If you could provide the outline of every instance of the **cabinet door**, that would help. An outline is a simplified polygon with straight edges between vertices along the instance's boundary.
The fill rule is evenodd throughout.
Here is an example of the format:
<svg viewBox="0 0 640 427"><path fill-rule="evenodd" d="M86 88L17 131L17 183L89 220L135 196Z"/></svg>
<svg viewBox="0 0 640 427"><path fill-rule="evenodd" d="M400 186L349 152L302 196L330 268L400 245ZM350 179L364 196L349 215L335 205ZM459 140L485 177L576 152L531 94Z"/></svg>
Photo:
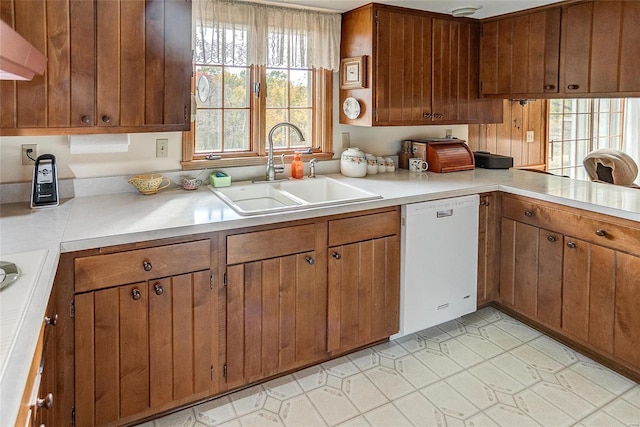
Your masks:
<svg viewBox="0 0 640 427"><path fill-rule="evenodd" d="M431 31L432 19L415 14L383 10L377 12L377 40L375 58L375 89L376 123L381 125L387 123L408 124L422 124L431 122Z"/></svg>
<svg viewBox="0 0 640 427"><path fill-rule="evenodd" d="M513 306L523 313L549 325L560 327L562 288L562 235L512 220L502 218L500 295L502 302Z"/></svg>
<svg viewBox="0 0 640 427"><path fill-rule="evenodd" d="M504 94L531 94L558 93L560 49L561 8L547 10L488 22L482 24L480 67L481 93L485 95Z"/></svg>
<svg viewBox="0 0 640 427"><path fill-rule="evenodd" d="M314 251L303 253L235 265L227 267L227 382L230 388L240 385L319 360L326 356L326 313L327 307L326 276L323 271L326 266Z"/></svg>
<svg viewBox="0 0 640 427"><path fill-rule="evenodd" d="M101 425L115 422L119 419L149 409L148 322L148 301L147 284L143 282L79 295L75 297L76 316L75 320L76 400L76 425Z"/></svg>
<svg viewBox="0 0 640 427"><path fill-rule="evenodd" d="M399 243L398 235L329 248L328 259L328 299L329 303L328 324L328 350L332 352L340 352L359 347L385 338L397 332L399 328Z"/></svg>
<svg viewBox="0 0 640 427"><path fill-rule="evenodd" d="M562 311L562 329L576 337L588 342L602 350L609 352L613 350L614 310L615 256L613 250L565 236L563 271Z"/></svg>
<svg viewBox="0 0 640 427"><path fill-rule="evenodd" d="M211 377L212 359L213 355L212 344L218 331L212 330L213 308L213 291L210 286L210 270L190 274L186 274L148 282L149 308L149 360L150 408L157 408L175 401L191 397L195 400L199 397L205 397L216 392L212 387L213 381Z"/></svg>
<svg viewBox="0 0 640 427"><path fill-rule="evenodd" d="M616 252L615 310L615 320L614 345L613 351L614 355L636 367L640 367L640 353L638 349L638 331L640 331L640 288L640 257L620 252Z"/></svg>
<svg viewBox="0 0 640 427"><path fill-rule="evenodd" d="M479 306L486 304L496 299L499 280L499 273L498 269L499 257L499 240L498 235L499 229L497 209L498 205L495 194L485 194L480 197L479 216L478 279L477 304Z"/></svg>

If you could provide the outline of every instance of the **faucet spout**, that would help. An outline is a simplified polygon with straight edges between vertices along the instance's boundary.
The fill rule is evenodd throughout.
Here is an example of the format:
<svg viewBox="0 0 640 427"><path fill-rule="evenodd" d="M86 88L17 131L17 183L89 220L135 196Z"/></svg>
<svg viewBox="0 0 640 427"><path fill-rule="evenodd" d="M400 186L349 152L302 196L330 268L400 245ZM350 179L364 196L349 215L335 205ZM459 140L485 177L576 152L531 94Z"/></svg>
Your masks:
<svg viewBox="0 0 640 427"><path fill-rule="evenodd" d="M266 169L266 181L272 181L276 180L276 174L284 172L284 159L281 165L275 165L274 161L273 150L273 136L276 130L281 127L288 127L292 129L298 136L301 141L305 141L304 137L301 130L297 126L292 123L288 122L280 122L273 126L270 130L268 134L268 155Z"/></svg>

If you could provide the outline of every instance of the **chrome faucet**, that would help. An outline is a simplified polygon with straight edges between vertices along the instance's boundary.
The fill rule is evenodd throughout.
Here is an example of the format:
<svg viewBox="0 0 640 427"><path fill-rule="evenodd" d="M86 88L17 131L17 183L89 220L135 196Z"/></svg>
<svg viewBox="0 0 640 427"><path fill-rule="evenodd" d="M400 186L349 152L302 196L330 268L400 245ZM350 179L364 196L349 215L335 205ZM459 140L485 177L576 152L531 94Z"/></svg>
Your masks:
<svg viewBox="0 0 640 427"><path fill-rule="evenodd" d="M268 142L269 150L266 168L266 181L276 181L276 173L282 173L284 170L284 153L282 156L282 165L275 165L274 161L273 152L273 135L276 130L281 127L289 127L296 132L301 142L305 140L301 130L297 126L292 123L288 122L280 122L272 127L268 134Z"/></svg>

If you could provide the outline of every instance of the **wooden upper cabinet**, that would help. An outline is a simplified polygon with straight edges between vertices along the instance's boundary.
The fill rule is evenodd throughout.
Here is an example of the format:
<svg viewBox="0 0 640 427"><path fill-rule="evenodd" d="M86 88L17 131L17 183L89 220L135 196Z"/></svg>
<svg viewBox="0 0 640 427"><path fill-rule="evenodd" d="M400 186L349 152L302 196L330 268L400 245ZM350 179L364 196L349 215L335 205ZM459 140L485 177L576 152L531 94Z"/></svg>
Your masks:
<svg viewBox="0 0 640 427"><path fill-rule="evenodd" d="M539 12L486 21L482 24L480 72L481 92L484 96L512 94L551 94L558 93L560 42L561 8L554 8Z"/></svg>
<svg viewBox="0 0 640 427"><path fill-rule="evenodd" d="M348 96L356 98L361 103L361 115L355 119L350 119L340 110L340 123L367 126L406 125L419 125L449 123L495 122L502 119L502 104L489 105L486 100L479 100L478 79L478 51L479 23L466 19L456 19L443 15L402 8L386 6L374 3L343 14L342 27L341 58L363 56L367 58L365 88L344 88L340 90L340 106Z"/></svg>
<svg viewBox="0 0 640 427"><path fill-rule="evenodd" d="M637 72L640 61L638 61L640 36L636 26L640 17L640 4L635 1L596 1L564 6L563 17L561 71L561 91L568 95L573 94L616 94L637 95L640 91L640 77Z"/></svg>
<svg viewBox="0 0 640 427"><path fill-rule="evenodd" d="M30 82L1 82L0 91L3 99L0 121L3 135L71 133L89 133L188 130L190 113L191 43L191 2L187 0L114 1L110 0L82 1L67 0L61 1L48 0L34 4L12 0L12 8L3 8L0 14L5 22L15 22L14 27L48 57L46 73Z"/></svg>

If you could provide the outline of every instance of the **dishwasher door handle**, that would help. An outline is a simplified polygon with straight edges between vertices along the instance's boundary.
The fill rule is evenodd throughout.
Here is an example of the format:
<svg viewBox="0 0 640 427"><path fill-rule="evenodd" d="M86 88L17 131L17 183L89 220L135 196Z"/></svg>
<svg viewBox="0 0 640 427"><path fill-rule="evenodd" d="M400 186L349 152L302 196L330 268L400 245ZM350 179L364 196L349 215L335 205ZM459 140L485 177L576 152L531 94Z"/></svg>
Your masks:
<svg viewBox="0 0 640 427"><path fill-rule="evenodd" d="M449 217L453 215L453 209L447 209L449 210L437 211L437 218L440 218Z"/></svg>

